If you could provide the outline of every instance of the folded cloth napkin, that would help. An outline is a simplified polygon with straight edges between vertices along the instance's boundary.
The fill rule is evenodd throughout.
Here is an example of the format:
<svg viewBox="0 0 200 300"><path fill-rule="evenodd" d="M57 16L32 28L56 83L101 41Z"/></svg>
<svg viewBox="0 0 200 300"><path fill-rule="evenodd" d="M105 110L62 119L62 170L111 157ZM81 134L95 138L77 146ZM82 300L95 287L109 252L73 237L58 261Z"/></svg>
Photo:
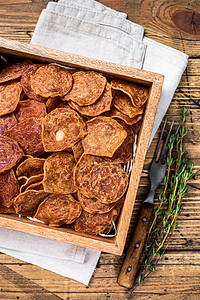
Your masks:
<svg viewBox="0 0 200 300"><path fill-rule="evenodd" d="M187 65L188 56L181 52L161 44L143 36L143 28L139 25L132 23L126 19L127 15L107 7L93 0L61 0L57 3L49 2L46 9L42 11L35 29L31 42L33 44L104 60L155 72L165 75L164 83L150 141L151 142L155 133L159 126L161 121L165 114L172 99L181 77ZM100 255L99 251L92 250L42 238L1 228L0 233L0 241L2 246L0 251L57 273L79 281L87 285L88 284Z"/></svg>

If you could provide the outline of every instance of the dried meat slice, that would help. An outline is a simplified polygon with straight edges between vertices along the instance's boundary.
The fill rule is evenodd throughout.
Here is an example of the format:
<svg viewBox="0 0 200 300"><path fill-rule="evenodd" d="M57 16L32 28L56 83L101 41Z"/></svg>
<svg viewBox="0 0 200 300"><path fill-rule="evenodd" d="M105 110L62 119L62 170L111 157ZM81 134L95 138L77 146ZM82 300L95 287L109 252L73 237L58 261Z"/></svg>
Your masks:
<svg viewBox="0 0 200 300"><path fill-rule="evenodd" d="M7 114L2 116L0 116L0 134L2 135L6 135L6 131L10 129L15 125L18 123L16 118L15 117L15 116L12 112L11 114Z"/></svg>
<svg viewBox="0 0 200 300"><path fill-rule="evenodd" d="M57 227L66 224L70 224L74 222L80 215L82 211L82 208L79 202L78 202L69 194L61 195L63 194L51 194L40 204L34 217L48 225Z"/></svg>
<svg viewBox="0 0 200 300"><path fill-rule="evenodd" d="M81 71L73 74L73 85L71 91L66 96L62 98L65 102L71 100L75 102L80 106L84 106L93 104L102 94L105 88L107 81L105 77L99 73L92 71L84 72L86 71Z"/></svg>
<svg viewBox="0 0 200 300"><path fill-rule="evenodd" d="M43 186L43 182L41 181L39 182L37 182L32 184L26 188L26 191L31 190L39 191L44 190Z"/></svg>
<svg viewBox="0 0 200 300"><path fill-rule="evenodd" d="M31 65L22 76L21 79L21 81L22 87L26 95L31 99L33 99L37 101L42 102L46 101L46 98L43 97L35 93L31 86L31 77L41 65L39 64L33 64L35 65Z"/></svg>
<svg viewBox="0 0 200 300"><path fill-rule="evenodd" d="M112 223L113 219L114 216L117 215L117 211L114 209L112 209L112 210L104 214L92 214L83 210L81 216L75 221L75 225L74 227L75 231L82 233L86 233L92 235L97 235L101 233Z"/></svg>
<svg viewBox="0 0 200 300"><path fill-rule="evenodd" d="M74 158L70 153L64 152L58 152L60 153L55 153L51 155L51 156L47 158L44 164L44 177L43 181L44 191L47 192L51 193L64 194L74 193L78 190L77 189L74 184L73 177L73 173L75 165L76 164Z"/></svg>
<svg viewBox="0 0 200 300"><path fill-rule="evenodd" d="M10 113L12 113L16 108L20 99L21 91L22 93L22 88L20 82L11 82L7 83L0 85L0 116Z"/></svg>
<svg viewBox="0 0 200 300"><path fill-rule="evenodd" d="M144 105L148 98L148 89L142 86L128 82L120 80L114 79L116 80L112 80L111 85L113 89L120 90L127 94L130 98L134 107L140 107Z"/></svg>
<svg viewBox="0 0 200 300"><path fill-rule="evenodd" d="M88 174L92 169L96 165L105 161L103 158L96 156L91 155L87 155L83 154L76 165L74 170L74 174L73 174L75 186L87 197L93 197L93 193L92 195L88 190L84 191L84 190L82 186L83 177Z"/></svg>
<svg viewBox="0 0 200 300"><path fill-rule="evenodd" d="M17 177L21 176L25 176L28 178L33 176L38 175L43 173L43 167L45 160L46 159L34 157L29 157L31 158L28 158L19 165L16 170L16 175Z"/></svg>
<svg viewBox="0 0 200 300"><path fill-rule="evenodd" d="M45 151L61 151L71 147L84 137L87 133L85 124L79 114L73 110L68 108L57 108L46 115L43 121L42 128L42 138Z"/></svg>
<svg viewBox="0 0 200 300"><path fill-rule="evenodd" d="M32 75L31 76L31 86L35 93L40 95L40 96L48 98L49 97L63 96L68 93L71 89L73 80L71 75L67 70L56 65L45 65L36 70L36 72Z"/></svg>
<svg viewBox="0 0 200 300"><path fill-rule="evenodd" d="M34 216L38 208L38 207L44 200L48 195L48 193L46 193L43 191L29 190L19 194L15 199L13 204L15 209L16 213L20 214L21 216L32 217Z"/></svg>
<svg viewBox="0 0 200 300"><path fill-rule="evenodd" d="M119 90L114 90L113 93L113 102L112 102L115 107L122 113L126 115L128 115L129 118L132 118L138 115L143 113L143 107L134 107L129 96L123 92Z"/></svg>
<svg viewBox="0 0 200 300"><path fill-rule="evenodd" d="M2 205L0 205L0 214L10 214L15 213L15 209L14 209L13 205L8 208Z"/></svg>
<svg viewBox="0 0 200 300"><path fill-rule="evenodd" d="M42 181L44 176L43 174L38 174L40 175L35 175L27 179L27 181L22 185L21 185L20 189L20 193L22 193L31 185L35 183L40 182Z"/></svg>
<svg viewBox="0 0 200 300"><path fill-rule="evenodd" d="M72 146L72 150L74 155L75 160L77 163L82 155L83 155L84 151L81 139L80 141L76 143L76 144Z"/></svg>
<svg viewBox="0 0 200 300"><path fill-rule="evenodd" d="M0 135L0 150L1 148L0 155L0 172L11 169L13 167L18 163L23 156L24 154L23 150L22 150L16 141L5 136Z"/></svg>
<svg viewBox="0 0 200 300"><path fill-rule="evenodd" d="M46 103L46 107L47 113L49 113L56 108L57 108L62 101L61 100L59 97L55 97L51 98L52 97L48 98L47 102Z"/></svg>
<svg viewBox="0 0 200 300"><path fill-rule="evenodd" d="M88 133L86 137L82 141L85 153L87 154L112 157L114 153L124 141L127 135L126 131L123 128L117 121L111 118L103 116L98 117L94 118L86 123L87 125L87 129Z"/></svg>
<svg viewBox="0 0 200 300"><path fill-rule="evenodd" d="M92 214L99 213L99 214L103 214L108 212L113 208L115 207L116 203L105 204L101 202L96 198L89 198L85 196L79 192L78 193L78 200L80 203L83 209L88 212Z"/></svg>
<svg viewBox="0 0 200 300"><path fill-rule="evenodd" d="M136 123L140 120L142 119L142 113L132 118L129 118L129 116L122 113L117 109L114 107L112 107L110 111L105 113L107 117L114 118L123 120L127 125L132 125Z"/></svg>
<svg viewBox="0 0 200 300"><path fill-rule="evenodd" d="M121 165L113 163L107 162L103 162L92 168L91 172L83 178L82 186L86 189L88 189L91 194L101 202L107 204L115 202L121 198L124 194L127 188L128 184L128 178L126 173Z"/></svg>
<svg viewBox="0 0 200 300"><path fill-rule="evenodd" d="M44 150L42 142L42 122L43 118L31 118L27 120L19 123L6 132L6 135L19 143L19 144L26 154L28 154L34 156L39 156L43 154Z"/></svg>
<svg viewBox="0 0 200 300"><path fill-rule="evenodd" d="M11 169L12 170L5 171L0 173L0 205L2 205L8 208L13 205L14 198L18 195L19 191L19 184L16 178L13 170Z"/></svg>
<svg viewBox="0 0 200 300"><path fill-rule="evenodd" d="M111 157L112 162L119 163L124 163L124 164L131 160L133 157L133 147L135 140L135 135L131 126L128 125L124 122L120 120L118 121L126 131L127 132L127 136L123 143L121 145L115 152L112 158Z"/></svg>
<svg viewBox="0 0 200 300"><path fill-rule="evenodd" d="M43 117L47 114L46 110L46 106L44 103L33 100L27 99L29 100L20 101L15 112L15 115L18 121L21 122L22 122L30 118L39 118Z"/></svg>
<svg viewBox="0 0 200 300"><path fill-rule="evenodd" d="M69 101L69 105L74 109L81 113L82 114L88 116L97 116L103 113L110 110L110 108L112 100L112 95L111 86L108 82L102 94L93 104L85 106L81 106L76 103L73 101Z"/></svg>
<svg viewBox="0 0 200 300"><path fill-rule="evenodd" d="M16 79L22 76L25 72L30 66L33 63L29 60L27 60L25 61L18 62L16 63L11 65L7 65L0 73L0 83L3 83L12 80Z"/></svg>

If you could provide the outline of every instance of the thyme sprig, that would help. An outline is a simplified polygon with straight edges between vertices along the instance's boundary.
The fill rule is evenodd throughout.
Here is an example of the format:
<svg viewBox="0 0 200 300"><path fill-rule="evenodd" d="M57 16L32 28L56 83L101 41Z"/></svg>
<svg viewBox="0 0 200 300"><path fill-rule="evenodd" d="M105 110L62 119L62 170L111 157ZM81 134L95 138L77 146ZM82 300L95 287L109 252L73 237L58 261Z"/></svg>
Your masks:
<svg viewBox="0 0 200 300"><path fill-rule="evenodd" d="M188 190L187 184L189 179L194 175L192 171L193 167L192 162L188 160L186 150L183 144L184 138L187 133L185 122L187 111L184 107L181 111L181 123L176 134L171 134L168 145L169 153L167 159L168 167L166 175L163 182L164 183L160 189L158 194L159 205L154 207L154 216L149 228L147 237L141 258L138 273L132 288L130 290L127 295L127 299L129 299L139 284L143 281L155 270L156 266L165 253L170 240L171 235L177 226L177 219L182 209L182 201Z"/></svg>

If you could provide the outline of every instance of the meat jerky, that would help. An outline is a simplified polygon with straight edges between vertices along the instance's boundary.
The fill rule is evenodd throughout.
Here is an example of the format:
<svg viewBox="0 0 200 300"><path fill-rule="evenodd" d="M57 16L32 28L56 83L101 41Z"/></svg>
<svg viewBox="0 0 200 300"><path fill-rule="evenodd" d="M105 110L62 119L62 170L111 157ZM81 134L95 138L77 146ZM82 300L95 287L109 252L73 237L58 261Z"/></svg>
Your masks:
<svg viewBox="0 0 200 300"><path fill-rule="evenodd" d="M44 103L29 99L29 100L20 101L15 112L15 115L18 121L21 122L22 122L30 118L39 118L43 117L47 114L46 109L46 107Z"/></svg>

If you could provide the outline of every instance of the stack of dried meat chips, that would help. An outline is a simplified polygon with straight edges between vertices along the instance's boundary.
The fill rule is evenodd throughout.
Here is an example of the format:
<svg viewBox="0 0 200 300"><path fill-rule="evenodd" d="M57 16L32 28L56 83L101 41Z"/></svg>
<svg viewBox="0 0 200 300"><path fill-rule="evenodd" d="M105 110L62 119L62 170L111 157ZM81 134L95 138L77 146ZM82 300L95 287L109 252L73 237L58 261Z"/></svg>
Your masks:
<svg viewBox="0 0 200 300"><path fill-rule="evenodd" d="M30 61L23 61L13 64L7 63L0 75L0 213L11 213L15 212L25 217L34 217L50 226L69 226L76 231L96 235L103 233L117 215L123 203L128 184L128 178L122 166L132 159L135 136L140 128L142 116L148 96L148 89L142 86L116 79L110 80L98 72L63 68L57 65L36 64Z"/></svg>

